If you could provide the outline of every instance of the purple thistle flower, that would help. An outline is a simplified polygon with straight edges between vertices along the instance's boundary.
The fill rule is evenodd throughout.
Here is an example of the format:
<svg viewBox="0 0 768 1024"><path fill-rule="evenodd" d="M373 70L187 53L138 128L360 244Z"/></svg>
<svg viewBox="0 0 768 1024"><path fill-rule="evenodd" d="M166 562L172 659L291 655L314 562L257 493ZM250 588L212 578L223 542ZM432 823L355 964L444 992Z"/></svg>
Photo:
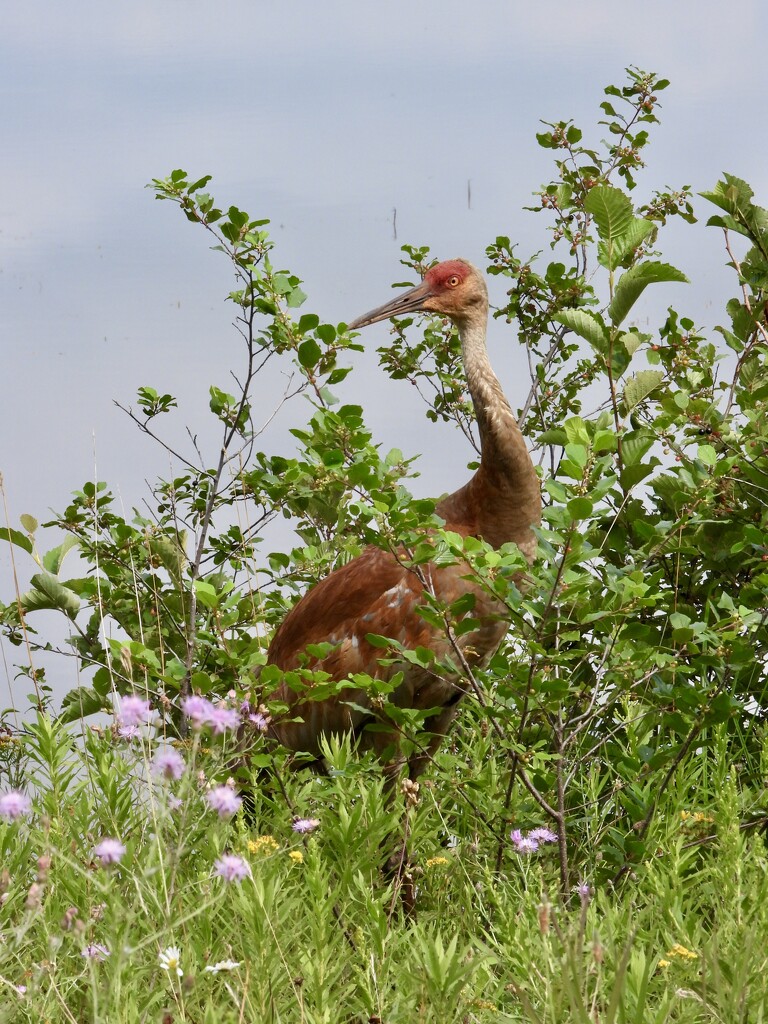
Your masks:
<svg viewBox="0 0 768 1024"><path fill-rule="evenodd" d="M228 818L235 814L239 809L242 803L241 798L236 794L232 788L226 785L221 785L213 788L207 793L206 798L209 805L212 810L216 811L220 818Z"/></svg>
<svg viewBox="0 0 768 1024"><path fill-rule="evenodd" d="M81 956L92 960L103 961L112 954L105 946L95 943L89 945L81 951Z"/></svg>
<svg viewBox="0 0 768 1024"><path fill-rule="evenodd" d="M119 863L126 852L126 847L117 839L107 837L103 840L94 848L93 855L101 860L102 865L106 865Z"/></svg>
<svg viewBox="0 0 768 1024"><path fill-rule="evenodd" d="M131 730L149 721L151 717L150 701L133 694L121 698L118 709L117 716L120 727L120 734L124 735L123 730Z"/></svg>
<svg viewBox="0 0 768 1024"><path fill-rule="evenodd" d="M260 711L258 711L248 715L248 720L255 726L257 730L263 733L266 733L269 727L270 721L270 716Z"/></svg>
<svg viewBox="0 0 768 1024"><path fill-rule="evenodd" d="M518 853L527 854L535 852L539 847L539 843L536 838L531 835L525 837L520 829L515 829L510 833L510 837Z"/></svg>
<svg viewBox="0 0 768 1024"><path fill-rule="evenodd" d="M236 855L230 854L225 854L215 861L214 865L215 873L228 882L240 882L250 875L250 867L244 859Z"/></svg>
<svg viewBox="0 0 768 1024"><path fill-rule="evenodd" d="M590 900L592 893L592 889L586 882L582 882L574 890L580 897L582 904L586 905Z"/></svg>
<svg viewBox="0 0 768 1024"><path fill-rule="evenodd" d="M152 769L153 774L171 780L179 780L183 775L186 765L184 758L176 749L170 747L158 751L153 758Z"/></svg>
<svg viewBox="0 0 768 1024"><path fill-rule="evenodd" d="M248 721L259 731L263 733L267 732L271 721L271 717L263 705L259 705L258 708L245 699L240 706L240 713L244 721Z"/></svg>
<svg viewBox="0 0 768 1024"><path fill-rule="evenodd" d="M183 699L181 703L182 711L185 716L190 719L194 728L200 729L210 721L210 716L214 706L206 698L196 695L191 695Z"/></svg>
<svg viewBox="0 0 768 1024"><path fill-rule="evenodd" d="M534 840L539 843L554 843L558 841L558 836L553 832L545 827L540 827L530 831L528 834L528 838Z"/></svg>
<svg viewBox="0 0 768 1024"><path fill-rule="evenodd" d="M320 820L313 818L298 818L293 821L292 828L296 832L302 834L309 833L315 830L320 824Z"/></svg>
<svg viewBox="0 0 768 1024"><path fill-rule="evenodd" d="M0 817L12 822L30 813L31 809L31 800L27 795L19 791L11 790L0 796Z"/></svg>
<svg viewBox="0 0 768 1024"><path fill-rule="evenodd" d="M222 734L228 729L237 729L240 723L240 717L238 712L234 709L229 708L223 705L212 706L208 717L207 724L211 725L214 734Z"/></svg>

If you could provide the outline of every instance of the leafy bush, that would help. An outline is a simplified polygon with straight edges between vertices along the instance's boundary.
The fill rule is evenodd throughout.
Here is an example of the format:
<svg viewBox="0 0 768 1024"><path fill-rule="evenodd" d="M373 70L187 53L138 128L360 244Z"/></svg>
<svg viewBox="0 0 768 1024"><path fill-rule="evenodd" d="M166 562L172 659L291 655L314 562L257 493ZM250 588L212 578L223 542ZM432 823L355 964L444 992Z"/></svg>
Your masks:
<svg viewBox="0 0 768 1024"><path fill-rule="evenodd" d="M222 436L216 457L170 449L179 475L156 485L150 514L119 515L106 484L87 484L51 525L67 531L64 542L40 556L38 523L29 515L1 535L38 562L31 589L0 608L5 636L22 647L41 717L3 748L18 778L36 770L41 819L0 832L9 872L6 909L13 931L1 974L8 985L57 933L52 923L70 902L83 922L103 897L112 909L108 924L78 931L121 952L68 975L82 1019L136 1019L172 995L182 1019L211 1019L217 1001L168 972L169 988L134 995L135 1017L119 1006L130 968L148 979L160 949L194 941L198 965L221 956L241 962L231 1004L257 1020L534 1020L660 1020L754 1020L766 961L762 945L743 936L765 934L765 855L754 826L765 823L766 583L768 215L745 182L728 173L707 194L736 281L716 345L689 316L670 308L654 330L643 331L630 319L646 289L686 280L658 251L668 219L694 220L691 190L655 192L640 206L632 198L666 81L631 68L626 86L606 89L601 142L590 145L572 122L547 124L537 140L556 155L556 177L537 194L536 212L549 218L551 260L521 256L506 236L488 246L489 271L508 283L507 302L495 315L512 323L528 355L532 384L519 418L541 468L546 506L537 559L524 595L512 584L520 556L441 531L432 502L414 500L404 487L412 462L397 450L383 456L356 405L339 404L332 391L350 372L343 359L355 336L298 309L306 302L299 277L274 267L267 222L214 204L207 182L177 170L151 187L209 234L236 274L233 302L244 355L233 395L211 386L210 408ZM145 781L157 733L186 744L207 785L223 784L239 753L230 745L207 755L181 703L195 693L261 717L280 674L265 662L269 633L302 590L369 544L409 547L414 560L466 558L480 583L506 604L511 632L488 668L469 680L472 694L405 821L419 860L419 924L397 923L392 894L378 877L379 845L399 827L397 810L382 803L378 767L341 745L328 752L334 771L324 780L286 775L284 756L255 740L250 768L270 771L277 785L256 785L251 819L278 844L241 885L211 882L215 852L247 852L246 824L215 821L187 771L180 816ZM473 415L461 384L460 353L454 329L433 318L415 343L406 318L379 352L382 371L417 385L430 420L446 419L471 440ZM312 399L312 418L294 431L296 452L272 456L258 450L259 424L267 418L258 376L270 359L293 367L275 408L301 394ZM54 725L33 619L40 608L64 614L85 684L69 694ZM121 716L104 736L87 731L80 751L63 728L134 693L149 701L155 717L131 755ZM127 415L159 444L161 416L176 415L176 398L146 385ZM300 543L290 553L257 554L262 528L281 515L293 521ZM88 864L100 834L126 836L127 858L111 873ZM284 854L297 811L322 819L322 830L292 859ZM72 1005L49 969L32 971L44 1014ZM466 628L468 610L429 603L423 613L447 629ZM430 266L429 248L405 246L403 264L416 275ZM58 864L56 894L48 876L31 882L31 855ZM74 579L63 568L71 549L81 558ZM535 828L545 828L557 842L538 843Z"/></svg>

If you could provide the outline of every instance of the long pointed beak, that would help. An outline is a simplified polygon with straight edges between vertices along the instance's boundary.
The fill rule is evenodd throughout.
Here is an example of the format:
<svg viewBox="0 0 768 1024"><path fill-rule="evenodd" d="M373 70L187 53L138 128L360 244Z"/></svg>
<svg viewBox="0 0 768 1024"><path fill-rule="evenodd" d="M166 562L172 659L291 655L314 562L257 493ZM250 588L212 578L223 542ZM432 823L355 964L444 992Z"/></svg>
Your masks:
<svg viewBox="0 0 768 1024"><path fill-rule="evenodd" d="M396 316L401 316L424 310L424 304L433 294L426 282L422 283L397 297L389 302L359 317L348 324L348 329L353 330Z"/></svg>

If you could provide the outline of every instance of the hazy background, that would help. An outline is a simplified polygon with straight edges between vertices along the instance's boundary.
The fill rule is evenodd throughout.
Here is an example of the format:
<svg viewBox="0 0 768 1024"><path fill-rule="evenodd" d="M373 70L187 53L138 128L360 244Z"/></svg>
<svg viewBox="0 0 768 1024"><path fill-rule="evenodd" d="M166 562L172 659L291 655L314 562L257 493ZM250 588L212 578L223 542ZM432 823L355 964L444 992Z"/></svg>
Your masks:
<svg viewBox="0 0 768 1024"><path fill-rule="evenodd" d="M190 424L213 462L218 436L207 408L209 384L226 388L241 356L225 296L232 284L227 264L172 205L155 203L144 184L181 166L194 176L211 173L215 198L272 220L276 264L300 275L309 298L304 308L332 323L348 319L389 298L403 242L429 245L440 258L462 255L484 267L484 249L500 233L519 241L521 255L547 247L544 219L521 211L552 171L552 155L535 144L538 121L574 118L593 142L603 86L622 83L630 63L672 79L634 199L640 205L656 187L711 188L724 169L749 180L763 205L768 204L768 148L765 128L767 7L758 0L723 4L705 0L548 2L427 0L373 4L351 0L282 3L173 0L119 4L33 1L0 9L0 137L3 141L0 204L0 464L13 527L23 511L43 520L89 478L107 480L128 511L148 494L145 481L169 474L168 460L112 403L133 403L138 386L151 385L179 396L178 424ZM368 330L345 396L360 401L380 443L423 455L418 493L436 494L461 484L470 452L444 428L429 426L413 389L384 380L373 353L386 336L386 324ZM663 237L664 255L695 282L655 289L659 311L670 303L710 327L734 289L718 233L703 226L710 212L700 200L701 225L673 229ZM496 323L491 330L492 358L514 406L526 391L523 361L510 329ZM261 440L266 451L285 451L291 443L286 429L310 414L295 403L279 414ZM10 600L13 590L7 545L0 548L0 600ZM10 690L19 651L4 646L1 665ZM75 685L74 665L57 665L56 693ZM253 404L268 417L276 396L273 379ZM20 551L16 558L27 577L34 566ZM500 303L505 286L496 278L490 295ZM287 531L271 545L291 543Z"/></svg>

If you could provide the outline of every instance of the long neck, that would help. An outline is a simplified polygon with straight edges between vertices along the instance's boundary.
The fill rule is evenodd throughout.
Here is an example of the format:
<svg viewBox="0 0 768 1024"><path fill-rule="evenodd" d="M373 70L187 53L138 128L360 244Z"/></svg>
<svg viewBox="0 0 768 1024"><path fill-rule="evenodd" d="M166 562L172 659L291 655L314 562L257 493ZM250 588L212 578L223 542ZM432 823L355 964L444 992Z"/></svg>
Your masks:
<svg viewBox="0 0 768 1024"><path fill-rule="evenodd" d="M487 310L478 310L477 315L459 323L459 329L465 373L477 420L481 444L481 467L472 482L467 486L475 492L475 499L485 506L484 513L490 520L488 528L528 549L533 541L530 526L539 524L541 512L540 484L519 426L488 359L486 344Z"/></svg>

